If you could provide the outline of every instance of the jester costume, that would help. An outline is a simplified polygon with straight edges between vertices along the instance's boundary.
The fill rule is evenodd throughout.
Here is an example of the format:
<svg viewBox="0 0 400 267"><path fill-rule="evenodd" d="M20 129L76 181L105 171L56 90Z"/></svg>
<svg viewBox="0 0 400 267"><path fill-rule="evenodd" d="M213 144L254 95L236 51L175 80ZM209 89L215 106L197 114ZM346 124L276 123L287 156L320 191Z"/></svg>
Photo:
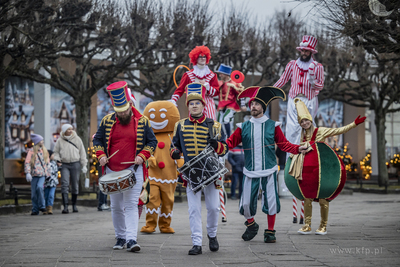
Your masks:
<svg viewBox="0 0 400 267"><path fill-rule="evenodd" d="M324 142L327 137L343 134L354 128L365 120L365 117L361 118L359 117L352 123L346 126L338 128L327 128L323 127L315 128L312 125L312 117L305 104L298 97L294 101L296 106L298 117L298 123L301 124L302 120L309 120L311 126L307 129L302 129L302 143L308 146L308 154L291 155L287 162L285 169L285 183L292 194L299 199L304 201L304 206L305 224L298 232L302 234L311 234L312 200L319 201L321 212L321 220L319 228L315 233L324 236L327 232L326 228L328 219L329 206L329 202L338 196L343 188L346 180L346 170L343 162L332 148Z"/></svg>
<svg viewBox="0 0 400 267"><path fill-rule="evenodd" d="M274 226L276 214L280 211L280 204L277 189L277 174L278 168L275 153L275 143L283 151L295 154L299 153L299 146L289 143L283 134L280 128L281 123L270 120L266 115L258 118L253 117L248 121L241 124L227 140L227 143L230 149L235 147L242 142L245 158L245 166L243 170L243 189L240 201L239 208L240 213L246 218L245 224L247 228L242 237L246 242L254 238L258 231L259 226L254 220L254 216L256 215L258 195L261 187L262 193L262 211L267 214L268 226L264 233L264 242L269 243L276 242ZM253 100L258 102L262 105L264 113L269 102L275 98L280 98L285 100L285 94L281 89L272 87L249 87L240 94L238 98L250 97L250 107Z"/></svg>

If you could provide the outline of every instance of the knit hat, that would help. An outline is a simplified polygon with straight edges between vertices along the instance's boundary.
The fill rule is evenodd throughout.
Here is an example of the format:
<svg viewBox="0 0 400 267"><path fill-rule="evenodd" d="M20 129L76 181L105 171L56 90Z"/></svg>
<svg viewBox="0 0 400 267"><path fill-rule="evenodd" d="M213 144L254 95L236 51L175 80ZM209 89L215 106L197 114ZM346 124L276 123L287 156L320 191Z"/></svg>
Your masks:
<svg viewBox="0 0 400 267"><path fill-rule="evenodd" d="M31 134L31 139L34 144L35 145L37 145L41 140L42 142L43 138L41 135L37 134Z"/></svg>
<svg viewBox="0 0 400 267"><path fill-rule="evenodd" d="M73 126L69 124L66 124L62 125L62 129L61 127L62 130L63 135L69 128L73 128Z"/></svg>

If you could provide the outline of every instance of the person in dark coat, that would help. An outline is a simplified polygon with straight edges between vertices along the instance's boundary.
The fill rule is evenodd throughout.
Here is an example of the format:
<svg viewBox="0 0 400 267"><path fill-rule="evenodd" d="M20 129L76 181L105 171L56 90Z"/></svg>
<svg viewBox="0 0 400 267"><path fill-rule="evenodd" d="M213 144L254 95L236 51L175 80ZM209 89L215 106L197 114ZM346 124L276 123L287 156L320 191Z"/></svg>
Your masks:
<svg viewBox="0 0 400 267"><path fill-rule="evenodd" d="M232 167L232 172L231 193L231 199L235 200L236 198L236 188L238 181L239 183L239 193L238 198L240 199L242 192L243 171L244 165L244 154L242 145L241 144L229 151L228 156L228 160Z"/></svg>

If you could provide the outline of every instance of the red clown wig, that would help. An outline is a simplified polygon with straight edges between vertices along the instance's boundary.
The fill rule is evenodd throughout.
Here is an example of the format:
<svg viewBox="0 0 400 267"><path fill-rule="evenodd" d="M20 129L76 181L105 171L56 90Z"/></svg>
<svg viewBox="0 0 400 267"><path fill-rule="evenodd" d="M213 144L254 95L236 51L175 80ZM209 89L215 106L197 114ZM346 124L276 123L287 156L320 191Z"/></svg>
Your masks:
<svg viewBox="0 0 400 267"><path fill-rule="evenodd" d="M203 45L204 46L197 46L189 53L190 61L193 65L196 65L197 63L198 57L201 55L205 55L206 57L206 64L208 64L211 58L211 53L209 48Z"/></svg>

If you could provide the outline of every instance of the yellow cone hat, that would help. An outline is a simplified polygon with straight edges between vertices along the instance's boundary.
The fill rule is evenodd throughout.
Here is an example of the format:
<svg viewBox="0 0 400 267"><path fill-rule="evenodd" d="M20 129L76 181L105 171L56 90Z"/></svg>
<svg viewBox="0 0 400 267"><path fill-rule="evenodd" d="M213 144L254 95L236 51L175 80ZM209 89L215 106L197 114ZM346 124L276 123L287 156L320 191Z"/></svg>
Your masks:
<svg viewBox="0 0 400 267"><path fill-rule="evenodd" d="M303 101L298 98L295 98L294 101L296 108L298 117L298 121L300 125L302 119L307 119L313 122L313 119L307 107Z"/></svg>

